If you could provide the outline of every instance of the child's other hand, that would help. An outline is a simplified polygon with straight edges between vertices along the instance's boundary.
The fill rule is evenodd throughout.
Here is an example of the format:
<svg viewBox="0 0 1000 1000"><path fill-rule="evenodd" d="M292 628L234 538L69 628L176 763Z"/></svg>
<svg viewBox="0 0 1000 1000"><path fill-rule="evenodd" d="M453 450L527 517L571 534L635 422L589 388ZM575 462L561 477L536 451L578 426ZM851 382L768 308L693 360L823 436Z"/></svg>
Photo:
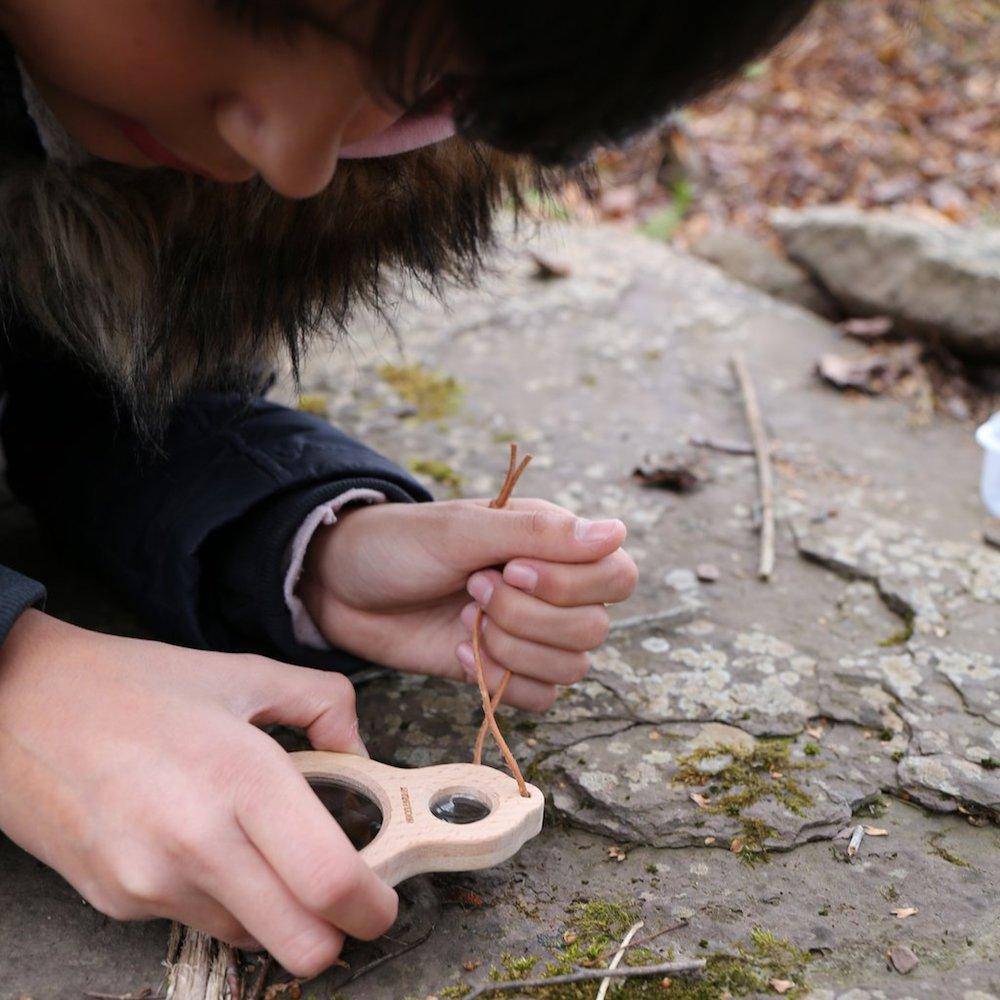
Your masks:
<svg viewBox="0 0 1000 1000"><path fill-rule="evenodd" d="M61 873L95 908L117 919L173 918L239 946L264 945L293 974L311 977L333 963L347 934L371 940L387 930L396 916L397 894L372 873L279 745L253 724L280 722L304 727L316 748L361 753L352 685L341 675L287 666L256 656L209 653L84 631L32 610L21 615L0 651L0 828L25 849Z"/></svg>
<svg viewBox="0 0 1000 1000"><path fill-rule="evenodd" d="M584 676L589 666L588 652L604 642L610 622L604 604L624 601L633 592L638 577L635 562L621 547L627 527L618 519L590 523L545 500L514 498L501 509L490 508L486 499L380 504L343 509L334 525L319 530L311 543L299 591L314 620L331 645L402 670L475 681L470 636L477 606L484 607L483 644L488 686L495 691L505 668L514 672L504 700L520 707L542 711L554 702L557 685L573 684Z"/></svg>

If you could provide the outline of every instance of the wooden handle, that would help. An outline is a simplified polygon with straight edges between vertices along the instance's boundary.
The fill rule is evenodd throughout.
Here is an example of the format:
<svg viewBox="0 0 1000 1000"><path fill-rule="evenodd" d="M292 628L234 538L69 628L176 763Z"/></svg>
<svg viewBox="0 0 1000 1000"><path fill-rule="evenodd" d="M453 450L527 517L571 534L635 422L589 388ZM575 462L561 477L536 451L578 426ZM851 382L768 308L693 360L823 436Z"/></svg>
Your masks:
<svg viewBox="0 0 1000 1000"><path fill-rule="evenodd" d="M353 755L308 750L290 755L306 779L332 781L365 795L377 804L382 814L382 826L374 840L360 852L369 866L391 886L415 875L435 871L460 871L487 868L508 859L541 830L545 798L537 787L528 784L529 797L522 797L513 778L488 766L459 763L415 769L398 768ZM489 814L473 823L458 825L432 815L431 806L441 798L455 794L471 797L489 808Z"/></svg>

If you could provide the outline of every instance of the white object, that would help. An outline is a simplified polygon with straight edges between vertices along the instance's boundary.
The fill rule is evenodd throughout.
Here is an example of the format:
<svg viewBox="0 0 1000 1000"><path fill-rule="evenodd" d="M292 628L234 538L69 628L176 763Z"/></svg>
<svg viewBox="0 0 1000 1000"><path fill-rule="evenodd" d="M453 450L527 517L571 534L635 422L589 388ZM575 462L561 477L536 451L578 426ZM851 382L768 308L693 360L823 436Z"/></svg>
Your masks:
<svg viewBox="0 0 1000 1000"><path fill-rule="evenodd" d="M992 516L1000 518L1000 410L985 423L979 427L976 433L976 441L984 450L980 487L981 498Z"/></svg>

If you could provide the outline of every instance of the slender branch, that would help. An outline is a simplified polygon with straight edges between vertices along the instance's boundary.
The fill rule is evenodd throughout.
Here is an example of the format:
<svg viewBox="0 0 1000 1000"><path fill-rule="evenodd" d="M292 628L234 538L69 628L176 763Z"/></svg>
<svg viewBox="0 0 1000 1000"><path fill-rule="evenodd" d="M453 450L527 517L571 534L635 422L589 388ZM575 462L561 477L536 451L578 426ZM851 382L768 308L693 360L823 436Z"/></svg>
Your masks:
<svg viewBox="0 0 1000 1000"><path fill-rule="evenodd" d="M518 764L500 729L495 716L495 709L499 704L511 678L511 671L506 669L495 696L491 697L485 677L485 667L482 659L480 633L484 613L482 607L477 609L472 631L472 641L478 687L482 698L484 718L475 741L473 763L480 764L487 732L491 733L506 763L517 783L520 794L527 798L530 794ZM518 480L533 456L528 453L516 468L517 444L511 442L507 474L498 496L488 504L493 508L502 508L509 498Z"/></svg>
<svg viewBox="0 0 1000 1000"><path fill-rule="evenodd" d="M619 967L613 970L607 969L582 969L572 973L544 978L528 979L484 984L466 996L464 1000L477 1000L494 992L529 989L610 978L624 979L657 976L666 976L703 971L706 964L706 960L687 960L656 965L633 967Z"/></svg>
<svg viewBox="0 0 1000 1000"><path fill-rule="evenodd" d="M352 973L351 975L336 986L337 990L363 977L377 968L418 947L427 941L435 930L435 925L431 925L425 932L411 942L405 942L397 950L373 960Z"/></svg>
<svg viewBox="0 0 1000 1000"><path fill-rule="evenodd" d="M742 395L746 417L751 434L757 466L762 516L758 573L760 579L769 580L774 571L775 552L774 480L771 459L771 452L756 391L744 358L740 355L735 355L729 360Z"/></svg>
<svg viewBox="0 0 1000 1000"><path fill-rule="evenodd" d="M609 964L608 971L613 971L619 966L631 941L635 935L644 925L642 921L638 921L629 929L622 941L615 955ZM609 977L602 979L595 1000L605 1000L608 991L613 980Z"/></svg>
<svg viewBox="0 0 1000 1000"><path fill-rule="evenodd" d="M735 456L753 456L755 452L752 445L739 442L732 442L700 437L689 437L689 442L692 446Z"/></svg>

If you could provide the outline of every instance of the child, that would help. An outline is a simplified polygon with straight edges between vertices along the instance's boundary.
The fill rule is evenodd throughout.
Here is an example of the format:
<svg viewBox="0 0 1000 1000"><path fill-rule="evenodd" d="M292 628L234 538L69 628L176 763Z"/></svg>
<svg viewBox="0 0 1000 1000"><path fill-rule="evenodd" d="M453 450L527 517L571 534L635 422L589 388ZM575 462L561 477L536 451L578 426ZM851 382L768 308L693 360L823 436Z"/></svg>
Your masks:
<svg viewBox="0 0 1000 1000"><path fill-rule="evenodd" d="M397 897L366 866L280 749L259 727L274 722L303 727L316 748L363 753L348 673L366 662L469 681L473 672L469 634L477 606L485 609L489 684L512 669L507 702L544 711L560 686L579 680L609 627L605 605L627 599L637 580L621 520L586 521L542 499L516 499L497 511L484 498L439 502L396 465L318 419L268 403L263 394L280 347L294 359L317 330L342 330L356 303L378 304L383 270L408 271L425 281L471 277L495 208L516 196L522 177L579 162L596 144L619 142L731 72L775 40L804 13L809 0L661 4L631 0L570 10L559 2L461 3L438 0L2 0L1 31L0 293L5 306L3 443L11 486L56 540L110 580L166 643L92 633L45 615L43 585L0 567L0 830L66 877L93 906L118 919L171 917L244 947L266 946L293 974L313 975L335 960L346 934L372 939L393 923Z"/></svg>

